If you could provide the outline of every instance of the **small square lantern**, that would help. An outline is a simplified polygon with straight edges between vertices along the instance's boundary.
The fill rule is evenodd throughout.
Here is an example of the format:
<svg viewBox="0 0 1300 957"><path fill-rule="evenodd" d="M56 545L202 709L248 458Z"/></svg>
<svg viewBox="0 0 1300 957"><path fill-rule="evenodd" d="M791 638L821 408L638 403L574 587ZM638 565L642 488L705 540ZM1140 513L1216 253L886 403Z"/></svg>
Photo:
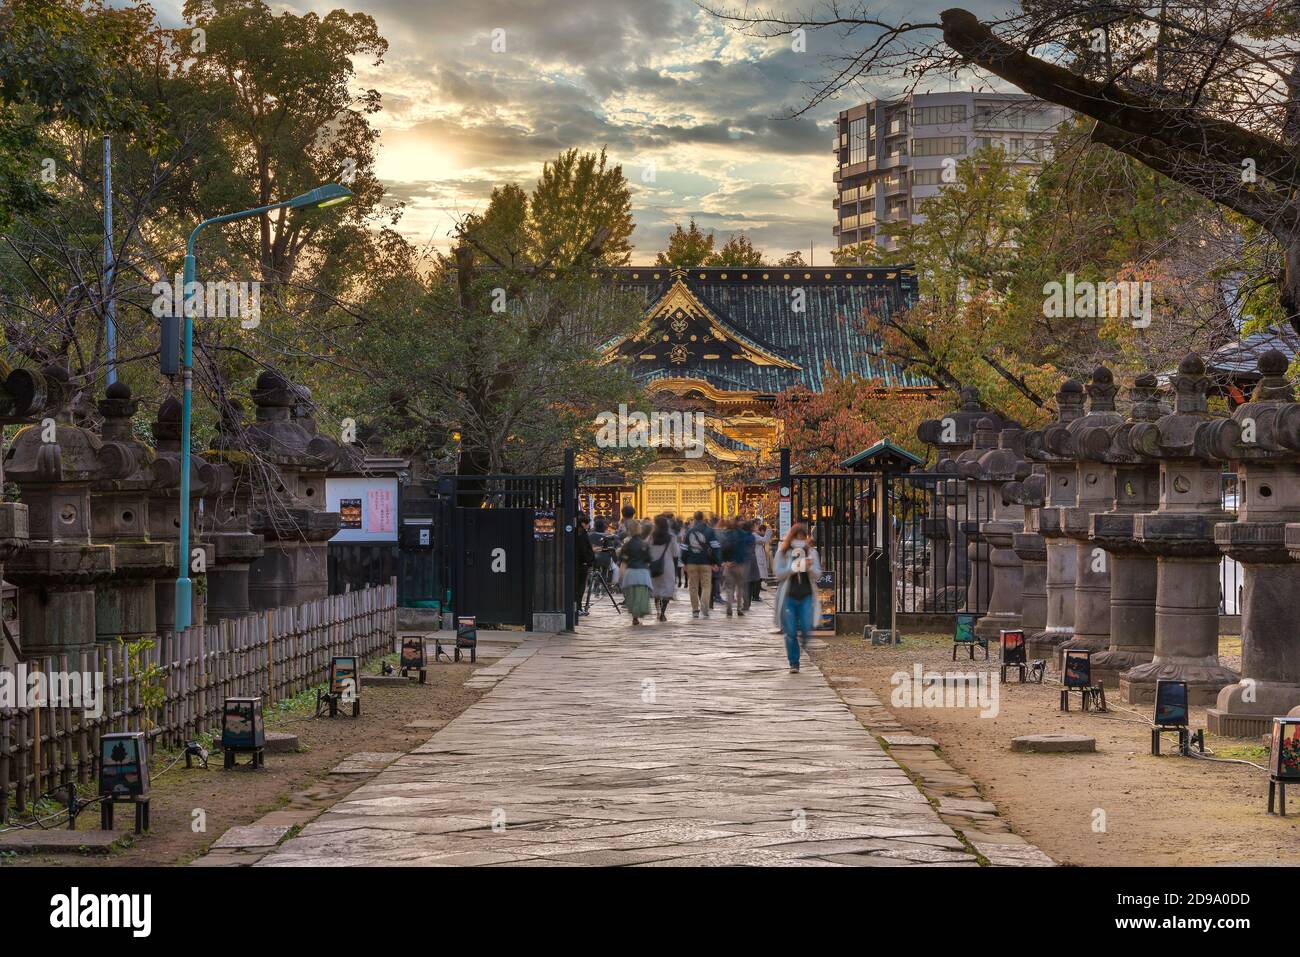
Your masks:
<svg viewBox="0 0 1300 957"><path fill-rule="evenodd" d="M427 659L425 643L423 635L404 636L402 643L400 662L400 672L404 678L411 672L415 672L421 685L426 682L427 674Z"/></svg>
<svg viewBox="0 0 1300 957"><path fill-rule="evenodd" d="M1273 722L1269 771L1270 777L1268 800L1268 813L1274 813L1275 796L1281 799L1278 808L1281 816L1286 817L1286 785L1300 782L1300 717L1283 717L1274 717Z"/></svg>
<svg viewBox="0 0 1300 957"><path fill-rule="evenodd" d="M426 656L425 643L422 636L408 636L403 639L401 652L400 667L402 671L413 670L421 670L426 668Z"/></svg>
<svg viewBox="0 0 1300 957"><path fill-rule="evenodd" d="M1270 773L1280 781L1300 781L1300 717L1274 717L1273 722L1270 763Z"/></svg>
<svg viewBox="0 0 1300 957"><path fill-rule="evenodd" d="M252 767L262 767L265 742L265 733L261 698L253 698L229 698L224 702L222 728L222 745L225 769L233 767L235 755L239 753L251 753L253 757Z"/></svg>
<svg viewBox="0 0 1300 957"><path fill-rule="evenodd" d="M359 697L358 663L356 656L333 656L330 663L328 682L330 694L345 700L351 700Z"/></svg>
<svg viewBox="0 0 1300 957"><path fill-rule="evenodd" d="M984 649L985 660L989 657L989 643L980 639L976 633L977 616L969 613L960 613L955 616L952 659L956 660L958 648L966 648L970 659L974 659L976 645Z"/></svg>
<svg viewBox="0 0 1300 957"><path fill-rule="evenodd" d="M455 650L455 660L460 661L462 649L468 649L472 663L476 663L477 635L476 620L475 616L463 616L458 619Z"/></svg>
<svg viewBox="0 0 1300 957"><path fill-rule="evenodd" d="M100 759L99 792L101 796L113 800L135 800L149 796L149 772L145 736L143 732L107 733L100 737Z"/></svg>
<svg viewBox="0 0 1300 957"><path fill-rule="evenodd" d="M1184 727L1188 725L1189 711L1189 696L1186 682L1166 679L1158 679L1156 685L1153 725L1165 727Z"/></svg>
<svg viewBox="0 0 1300 957"><path fill-rule="evenodd" d="M1091 651L1087 649L1066 649L1064 653L1064 664L1062 678L1062 683L1065 688L1074 689L1084 689L1092 687L1091 676Z"/></svg>
<svg viewBox="0 0 1300 957"><path fill-rule="evenodd" d="M1015 666L1027 664L1027 656L1024 631L1019 629L1005 630L1000 631L1001 647L1001 659L1003 665Z"/></svg>
<svg viewBox="0 0 1300 957"><path fill-rule="evenodd" d="M101 797L101 826L103 830L111 830L113 826L113 812L116 802L134 803L136 812L135 833L143 833L149 826L150 785L146 739L143 732L103 733L99 746L99 793Z"/></svg>

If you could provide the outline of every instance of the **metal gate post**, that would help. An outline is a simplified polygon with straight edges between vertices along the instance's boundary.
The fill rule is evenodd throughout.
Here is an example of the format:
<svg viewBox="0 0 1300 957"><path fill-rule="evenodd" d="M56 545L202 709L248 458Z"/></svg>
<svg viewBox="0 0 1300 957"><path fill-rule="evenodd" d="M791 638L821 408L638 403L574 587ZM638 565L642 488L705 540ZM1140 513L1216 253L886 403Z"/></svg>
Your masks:
<svg viewBox="0 0 1300 957"><path fill-rule="evenodd" d="M563 598L565 613L566 631L573 631L576 625L575 576L576 572L575 535L577 524L577 490L575 470L575 452L571 447L564 451L564 466L562 486L562 511L564 540L560 543L563 557Z"/></svg>

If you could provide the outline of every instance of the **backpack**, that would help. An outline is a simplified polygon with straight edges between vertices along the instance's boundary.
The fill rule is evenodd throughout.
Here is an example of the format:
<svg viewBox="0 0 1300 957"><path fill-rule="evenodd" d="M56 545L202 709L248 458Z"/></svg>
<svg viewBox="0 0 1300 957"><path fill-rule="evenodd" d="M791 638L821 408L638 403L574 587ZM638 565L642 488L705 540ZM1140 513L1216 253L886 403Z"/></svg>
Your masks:
<svg viewBox="0 0 1300 957"><path fill-rule="evenodd" d="M693 529L687 533L687 542L690 552L694 555L701 555L705 554L709 546L709 541L706 533L698 529Z"/></svg>

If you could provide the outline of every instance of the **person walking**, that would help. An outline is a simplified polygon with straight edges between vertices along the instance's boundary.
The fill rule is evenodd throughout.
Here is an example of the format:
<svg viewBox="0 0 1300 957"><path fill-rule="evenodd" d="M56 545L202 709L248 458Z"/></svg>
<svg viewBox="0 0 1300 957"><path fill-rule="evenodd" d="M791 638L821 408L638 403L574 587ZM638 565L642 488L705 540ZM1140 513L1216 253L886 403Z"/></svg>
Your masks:
<svg viewBox="0 0 1300 957"><path fill-rule="evenodd" d="M676 589L676 566L681 553L679 544L673 533L667 516L660 516L655 519L654 531L649 544L651 581L651 589L658 620L662 622L667 620L666 615L667 607L674 597Z"/></svg>
<svg viewBox="0 0 1300 957"><path fill-rule="evenodd" d="M753 600L762 600L763 582L771 577L771 565L770 554L771 532L767 524L763 523L758 526L755 534L754 563L756 574L755 580L751 582L751 596Z"/></svg>
<svg viewBox="0 0 1300 957"><path fill-rule="evenodd" d="M722 535L724 528L720 519L716 514L711 514L708 523L714 534L713 545L713 563L711 575L711 592L709 606L719 605L723 603L722 562L721 547Z"/></svg>
<svg viewBox="0 0 1300 957"><path fill-rule="evenodd" d="M778 549L775 558L776 575L780 583L775 605L777 622L784 630L787 656L791 673L798 673L800 669L800 647L805 647L814 625L820 616L820 604L815 584L822 572L819 556L803 523L796 523L790 528Z"/></svg>
<svg viewBox="0 0 1300 957"><path fill-rule="evenodd" d="M749 566L752 559L754 537L741 521L730 518L724 541L724 582L727 617L731 617L734 607L737 617L742 617L749 607Z"/></svg>
<svg viewBox="0 0 1300 957"><path fill-rule="evenodd" d="M641 625L641 618L649 616L652 579L650 570L651 558L647 538L652 527L649 522L634 525L625 521L629 533L620 550L620 558L625 568L622 591L624 598L624 606L631 615L633 626Z"/></svg>
<svg viewBox="0 0 1300 957"><path fill-rule="evenodd" d="M596 563L596 555L591 541L588 523L589 519L586 513L578 512L574 535L575 549L575 565L574 586L578 617L588 615L589 611L583 607L590 571Z"/></svg>
<svg viewBox="0 0 1300 957"><path fill-rule="evenodd" d="M707 618L710 614L712 591L711 580L715 563L714 550L716 535L705 521L703 511L697 511L694 515L694 521L685 533L686 546L683 558L693 618L699 618L701 613Z"/></svg>

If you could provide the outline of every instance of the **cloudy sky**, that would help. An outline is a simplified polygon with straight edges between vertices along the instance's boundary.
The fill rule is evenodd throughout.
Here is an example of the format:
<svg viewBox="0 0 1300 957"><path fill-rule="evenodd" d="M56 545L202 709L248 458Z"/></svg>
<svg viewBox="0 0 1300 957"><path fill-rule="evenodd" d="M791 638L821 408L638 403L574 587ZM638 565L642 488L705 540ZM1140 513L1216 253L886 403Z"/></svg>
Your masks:
<svg viewBox="0 0 1300 957"><path fill-rule="evenodd" d="M633 184L635 263L651 262L675 224L693 219L720 238L742 231L773 258L814 244L815 263L827 262L832 241L832 122L837 110L898 88L878 81L804 115L791 118L829 67L827 59L862 37L846 40L829 31L807 36L805 52L793 51L790 38L755 39L736 32L689 0L293 0L271 6L323 13L339 6L372 14L391 47L381 67L358 64L360 82L382 92L385 110L374 121L383 130L377 170L394 197L409 203L401 228L413 240L446 245L455 218L484 207L491 187L510 181L531 187L543 162L570 146L607 150ZM177 22L178 0L156 2L162 20ZM913 16L921 15L916 5L887 0Z"/></svg>

